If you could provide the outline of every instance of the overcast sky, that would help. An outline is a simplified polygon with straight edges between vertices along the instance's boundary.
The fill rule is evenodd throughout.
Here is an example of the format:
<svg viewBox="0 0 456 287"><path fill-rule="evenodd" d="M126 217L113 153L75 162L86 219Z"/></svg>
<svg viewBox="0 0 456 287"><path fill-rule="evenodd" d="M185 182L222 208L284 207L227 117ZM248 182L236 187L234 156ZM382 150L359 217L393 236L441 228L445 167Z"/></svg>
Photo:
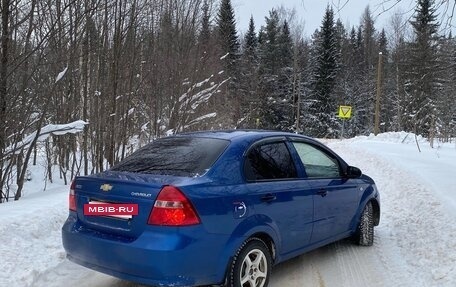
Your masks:
<svg viewBox="0 0 456 287"><path fill-rule="evenodd" d="M232 0L232 4L235 11L238 31L243 34L247 29L250 16L253 15L257 32L262 25L265 25L265 16L268 16L271 9L282 5L288 9L296 9L298 17L304 22L304 35L310 36L321 24L327 3L333 5L335 13L335 19L340 18L343 24L351 26L359 25L361 15L368 4L370 6L373 16L376 17L376 29L380 30L388 25L389 19L394 12L399 10L410 15L416 2L413 0L403 0L393 8L397 0L322 0ZM385 10L389 11L381 13Z"/></svg>

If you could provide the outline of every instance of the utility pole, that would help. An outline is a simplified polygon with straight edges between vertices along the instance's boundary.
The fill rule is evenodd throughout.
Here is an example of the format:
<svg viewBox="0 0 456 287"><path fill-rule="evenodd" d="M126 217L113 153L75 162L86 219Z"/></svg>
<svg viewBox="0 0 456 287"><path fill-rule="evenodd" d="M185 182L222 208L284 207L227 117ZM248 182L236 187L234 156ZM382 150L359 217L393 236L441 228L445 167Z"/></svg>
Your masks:
<svg viewBox="0 0 456 287"><path fill-rule="evenodd" d="M296 133L298 133L299 134L301 130L300 129L300 111L301 107L300 106L301 96L299 92L298 93L297 107L296 124Z"/></svg>
<svg viewBox="0 0 456 287"><path fill-rule="evenodd" d="M295 129L295 133L299 134L301 132L300 127L300 114L301 106L300 108L301 96L300 86L301 80L301 73L297 71L299 70L298 63L298 57L297 55L298 53L296 45L295 45L293 53L294 54L293 71L293 89L292 93L294 100L296 100L296 115ZM296 95L297 95L297 99L296 99Z"/></svg>
<svg viewBox="0 0 456 287"><path fill-rule="evenodd" d="M382 65L383 61L382 60L382 52L379 52L378 64L377 81L377 91L376 95L375 114L375 120L374 133L376 136L379 132L380 112L380 102L382 91Z"/></svg>

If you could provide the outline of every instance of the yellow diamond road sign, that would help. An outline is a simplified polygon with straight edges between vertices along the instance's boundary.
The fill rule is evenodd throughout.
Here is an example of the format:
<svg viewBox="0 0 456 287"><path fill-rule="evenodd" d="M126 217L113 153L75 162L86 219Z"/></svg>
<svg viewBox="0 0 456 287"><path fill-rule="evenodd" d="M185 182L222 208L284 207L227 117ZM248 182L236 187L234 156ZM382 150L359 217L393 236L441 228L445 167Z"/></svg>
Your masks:
<svg viewBox="0 0 456 287"><path fill-rule="evenodd" d="M351 106L339 106L339 114L338 112L339 117L345 119L349 119L351 118L351 114L352 108Z"/></svg>

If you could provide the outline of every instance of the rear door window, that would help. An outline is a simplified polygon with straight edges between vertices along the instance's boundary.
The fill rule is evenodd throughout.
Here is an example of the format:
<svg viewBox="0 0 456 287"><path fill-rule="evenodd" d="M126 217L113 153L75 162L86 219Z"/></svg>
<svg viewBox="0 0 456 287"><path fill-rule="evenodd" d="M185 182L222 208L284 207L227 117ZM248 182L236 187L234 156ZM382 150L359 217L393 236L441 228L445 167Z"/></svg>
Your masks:
<svg viewBox="0 0 456 287"><path fill-rule="evenodd" d="M272 143L266 143L257 145L251 148L248 153L245 160L244 169L245 178L250 181L261 180L296 178L297 176L296 170L290 154L285 142L274 142Z"/></svg>
<svg viewBox="0 0 456 287"><path fill-rule="evenodd" d="M213 164L229 144L229 141L220 139L191 137L169 137L156 140L140 149L112 168L113 171L121 171L141 173L186 176L196 176L205 173Z"/></svg>

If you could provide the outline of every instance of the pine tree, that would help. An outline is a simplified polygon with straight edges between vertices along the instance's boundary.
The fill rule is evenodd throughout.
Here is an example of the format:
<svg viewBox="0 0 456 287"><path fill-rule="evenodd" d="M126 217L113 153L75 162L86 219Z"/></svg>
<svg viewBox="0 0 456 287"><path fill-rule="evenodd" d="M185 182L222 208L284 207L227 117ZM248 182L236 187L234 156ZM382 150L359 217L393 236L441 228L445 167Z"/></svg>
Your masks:
<svg viewBox="0 0 456 287"><path fill-rule="evenodd" d="M251 16L249 23L249 28L244 38L244 42L243 49L244 55L246 55L250 58L252 58L256 57L256 52L258 45L258 41L255 30L255 26L253 16Z"/></svg>
<svg viewBox="0 0 456 287"><path fill-rule="evenodd" d="M391 130L396 131L400 131L404 130L404 111L406 95L405 88L405 81L404 72L406 69L406 65L404 65L407 52L407 48L408 44L404 41L405 36L403 27L405 22L400 14L396 14L391 20L392 31L390 31L391 35L390 39L391 52L390 50L391 58L391 65L390 78L393 90L390 94L386 94L387 100L391 103L394 116L391 123Z"/></svg>
<svg viewBox="0 0 456 287"><path fill-rule="evenodd" d="M288 23L286 20L282 24L278 38L278 48L280 63L280 68L278 78L278 83L277 104L274 109L277 115L277 121L275 124L275 128L282 130L292 130L295 120L293 116L294 113L293 108L293 78L294 68L293 42Z"/></svg>
<svg viewBox="0 0 456 287"><path fill-rule="evenodd" d="M356 46L355 44L356 52L357 54L358 52L358 57L364 61L365 54L364 43L363 45L364 40L362 28L362 26L359 26L357 30L356 41Z"/></svg>
<svg viewBox="0 0 456 287"><path fill-rule="evenodd" d="M437 94L436 101L436 106L438 110L438 116L436 119L436 124L439 128L438 132L441 140L446 141L450 140L452 135L456 134L456 42L451 33L446 37L442 37L438 52L439 56L444 67L439 73L439 77L441 77L443 83L440 88L440 93Z"/></svg>
<svg viewBox="0 0 456 287"><path fill-rule="evenodd" d="M380 112L380 132L388 131L392 129L395 117L394 107L394 102L390 100L393 96L395 92L396 88L393 80L390 75L392 74L393 66L390 61L390 52L388 49L388 42L385 30L383 28L379 35L378 42L377 46L378 46L379 53L382 53L382 61L383 65L382 74L382 92L380 102L381 111Z"/></svg>
<svg viewBox="0 0 456 287"><path fill-rule="evenodd" d="M259 35L259 77L260 87L259 91L260 103L260 111L258 128L274 129L277 122L277 114L271 111L277 104L278 82L278 76L280 68L280 54L278 42L279 32L280 34L279 21L279 17L277 11L273 9L269 13L269 17L266 17L266 26L261 28Z"/></svg>
<svg viewBox="0 0 456 287"><path fill-rule="evenodd" d="M281 22L278 12L273 9L266 18L266 26L261 33L260 52L260 82L261 106L264 113L260 116L261 127L271 129L291 130L294 123L293 114L292 84L293 54L293 42L291 37L288 23L285 21Z"/></svg>
<svg viewBox="0 0 456 287"><path fill-rule="evenodd" d="M203 3L202 12L203 12L201 20L201 29L198 36L198 56L200 60L200 64L198 70L202 71L203 76L209 76L212 71L210 71L209 63L210 59L214 57L213 53L211 48L213 41L211 33L209 5L207 0Z"/></svg>
<svg viewBox="0 0 456 287"><path fill-rule="evenodd" d="M347 89L346 96L347 100L344 104L352 107L352 118L346 121L344 136L353 136L365 133L366 121L366 102L365 95L366 91L365 82L365 62L364 58L365 52L362 25L351 29L347 51L343 52L343 56L346 53L347 60L346 60L344 69L341 73L345 79L345 84Z"/></svg>
<svg viewBox="0 0 456 287"><path fill-rule="evenodd" d="M229 116L231 118L226 121L231 122L231 126L237 126L240 116L240 110L241 100L238 91L239 87L238 70L239 46L240 46L237 34L234 12L231 2L231 0L222 0L220 6L216 19L218 35L218 44L220 51L220 57L225 75L230 78L225 90L227 102L223 101L221 103L220 111L226 111L226 106L230 107Z"/></svg>
<svg viewBox="0 0 456 287"><path fill-rule="evenodd" d="M279 48L278 39L280 31L279 22L279 17L277 11L273 9L269 13L269 17L266 17L266 26L263 32L261 39L261 47L260 45L261 53L261 69L263 74L277 75L281 65L280 62L280 52Z"/></svg>
<svg viewBox="0 0 456 287"><path fill-rule="evenodd" d="M310 99L311 103L309 110L309 118L304 131L316 137L333 137L337 135L339 127L338 119L335 117L337 109L334 92L337 74L339 67L339 60L340 56L337 41L333 10L328 5L322 23L321 30L316 36L315 42L314 55L316 61L314 65L312 85L313 91Z"/></svg>
<svg viewBox="0 0 456 287"><path fill-rule="evenodd" d="M361 104L356 107L357 111L357 116L360 124L359 128L361 133L366 134L373 132L374 126L374 117L375 107L377 70L378 56L378 49L373 17L369 6L367 6L362 16L360 28L362 33L363 61L361 68L362 73L361 75L360 92L361 100L357 103Z"/></svg>
<svg viewBox="0 0 456 287"><path fill-rule="evenodd" d="M359 86L358 84L360 75L359 66L359 59L357 37L357 30L353 26L348 35L347 35L341 39L341 67L338 74L339 81L337 90L340 95L338 97L338 104L352 106L352 119L344 120L344 137L348 137L356 135L355 129L356 129L356 112L354 108L356 105L356 98L355 96L358 92Z"/></svg>
<svg viewBox="0 0 456 287"><path fill-rule="evenodd" d="M244 128L256 128L256 120L260 113L258 104L259 100L257 91L258 87L258 39L255 30L255 26L253 18L251 16L248 30L244 37L242 47L243 53L241 57L240 66L241 74L242 76L240 80L241 84L240 92L242 96L241 107L241 118L243 119L240 126Z"/></svg>
<svg viewBox="0 0 456 287"><path fill-rule="evenodd" d="M437 32L439 24L436 21L436 12L433 0L418 0L418 4L412 21L410 22L413 27L415 39L410 48L407 59L407 91L410 96L408 105L405 108L407 122L405 128L423 136L429 136L435 129L436 105L435 101L439 91L438 85L440 81L438 74L440 69L437 55L438 37Z"/></svg>
<svg viewBox="0 0 456 287"><path fill-rule="evenodd" d="M208 0L206 0L203 5L202 9L203 11L201 27L201 30L198 37L198 43L200 46L202 53L207 53L207 49L209 48L209 42L211 34L210 27L210 22L209 5L207 1Z"/></svg>
<svg viewBox="0 0 456 287"><path fill-rule="evenodd" d="M294 65L293 70L294 76L293 89L292 93L293 97L293 108L292 119L295 121L293 127L295 132L300 133L303 131L303 121L307 116L307 111L308 109L305 102L306 96L310 94L311 65L310 64L311 59L310 44L308 40L300 39L294 45Z"/></svg>
<svg viewBox="0 0 456 287"><path fill-rule="evenodd" d="M344 105L348 96L345 89L346 83L344 80L347 67L346 57L348 41L346 32L345 28L339 18L335 24L335 49L338 54L338 70L335 82L336 87L334 91L335 99L337 106Z"/></svg>
<svg viewBox="0 0 456 287"><path fill-rule="evenodd" d="M360 63L362 63L362 49L360 49L362 40L358 39L357 30L353 26L348 34L345 28L340 20L337 20L336 25L337 44L340 49L340 62L336 80L336 85L334 93L336 105L339 106L343 105L352 107L352 117L349 119L341 119L340 122L343 126L343 136L348 137L356 135L359 131L358 118L359 112L358 108L362 100L359 96L360 92L360 79L363 77L360 69Z"/></svg>
<svg viewBox="0 0 456 287"><path fill-rule="evenodd" d="M290 29L287 21L284 21L280 34L278 38L278 42L280 57L280 62L283 68L284 67L290 67L292 66L293 58L293 41L290 34Z"/></svg>
<svg viewBox="0 0 456 287"><path fill-rule="evenodd" d="M230 76L234 76L236 61L239 55L239 42L237 34L234 12L231 4L231 0L222 0L220 6L217 16L218 40L221 51L224 64L226 71Z"/></svg>
<svg viewBox="0 0 456 287"><path fill-rule="evenodd" d="M450 45L451 45L449 61L450 62L449 73L451 77L449 81L449 89L451 92L451 96L449 99L449 104L446 105L451 107L448 114L449 118L448 129L448 137L456 135L456 38L452 37L450 32L449 40L450 38Z"/></svg>

